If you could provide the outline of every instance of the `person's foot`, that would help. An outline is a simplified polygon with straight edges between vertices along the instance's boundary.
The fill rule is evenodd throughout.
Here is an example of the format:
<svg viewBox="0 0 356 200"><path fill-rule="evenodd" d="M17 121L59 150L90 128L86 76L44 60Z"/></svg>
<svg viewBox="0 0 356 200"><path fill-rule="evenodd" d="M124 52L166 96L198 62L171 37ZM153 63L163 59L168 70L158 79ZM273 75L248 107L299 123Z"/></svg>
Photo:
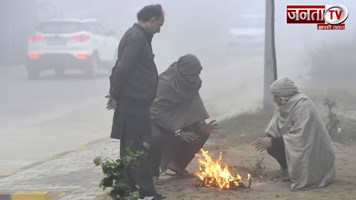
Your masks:
<svg viewBox="0 0 356 200"><path fill-rule="evenodd" d="M192 177L196 176L194 174L189 172L186 170L185 169L183 174L180 175L191 177Z"/></svg>
<svg viewBox="0 0 356 200"><path fill-rule="evenodd" d="M177 165L173 162L169 162L171 163L168 163L167 168L172 171L176 173L178 175L183 175L187 173L187 171L183 169L182 169Z"/></svg>
<svg viewBox="0 0 356 200"><path fill-rule="evenodd" d="M280 171L281 177L288 177L289 176L288 169L284 169L282 167Z"/></svg>
<svg viewBox="0 0 356 200"><path fill-rule="evenodd" d="M282 182L291 182L291 179L288 177L282 177Z"/></svg>
<svg viewBox="0 0 356 200"><path fill-rule="evenodd" d="M282 182L291 182L290 178L289 177L288 169L281 169L281 176Z"/></svg>

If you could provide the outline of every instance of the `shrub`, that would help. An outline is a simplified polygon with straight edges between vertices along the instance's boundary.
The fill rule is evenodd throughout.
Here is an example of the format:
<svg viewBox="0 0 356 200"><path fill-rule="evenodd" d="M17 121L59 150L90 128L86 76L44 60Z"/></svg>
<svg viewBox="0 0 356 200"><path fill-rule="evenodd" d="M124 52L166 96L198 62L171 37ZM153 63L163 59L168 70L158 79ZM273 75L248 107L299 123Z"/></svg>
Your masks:
<svg viewBox="0 0 356 200"><path fill-rule="evenodd" d="M114 160L110 158L99 156L94 159L95 166L101 165L102 171L105 176L99 183L99 187L104 190L107 188L111 188L110 195L114 200L138 200L139 196L137 192L130 191L129 186L125 182L126 178L128 174L128 170L133 167L137 167L139 163L138 160L145 156L147 156L148 144L144 143L145 151L140 151L134 152L129 149L126 149L127 155L119 159Z"/></svg>

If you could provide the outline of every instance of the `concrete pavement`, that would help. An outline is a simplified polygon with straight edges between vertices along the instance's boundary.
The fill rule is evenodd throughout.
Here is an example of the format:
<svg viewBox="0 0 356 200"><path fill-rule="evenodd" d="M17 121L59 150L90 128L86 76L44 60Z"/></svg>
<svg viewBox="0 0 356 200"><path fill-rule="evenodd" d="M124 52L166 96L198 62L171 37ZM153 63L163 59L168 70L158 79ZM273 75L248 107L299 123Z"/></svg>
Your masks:
<svg viewBox="0 0 356 200"><path fill-rule="evenodd" d="M0 177L3 175L11 175L18 168L29 165L32 163L41 161L47 157L78 148L80 145L103 138L108 136L110 132L112 117L112 112L105 109L105 99L103 98L97 103L78 105L76 108L62 114L58 112L52 112L38 120L39 122L25 125L21 124L15 127L1 127L0 130L1 139L0 144Z"/></svg>
<svg viewBox="0 0 356 200"><path fill-rule="evenodd" d="M45 200L93 200L106 199L106 193L98 187L99 182L104 175L103 175L100 167L95 167L93 161L96 156L105 156L115 158L119 157L119 141L106 138L85 145L78 149L50 157L43 161L31 165L21 169L12 175L0 178L0 200Z"/></svg>

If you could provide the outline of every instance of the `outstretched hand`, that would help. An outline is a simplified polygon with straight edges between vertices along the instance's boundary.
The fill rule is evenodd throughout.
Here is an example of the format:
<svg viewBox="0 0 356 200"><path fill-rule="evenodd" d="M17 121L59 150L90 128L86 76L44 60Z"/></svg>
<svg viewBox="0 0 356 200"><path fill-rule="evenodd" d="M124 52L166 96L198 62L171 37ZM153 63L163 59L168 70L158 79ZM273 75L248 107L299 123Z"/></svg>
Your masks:
<svg viewBox="0 0 356 200"><path fill-rule="evenodd" d="M213 120L208 123L206 125L205 123L200 126L200 131L206 134L213 133L217 133L217 131L219 128L218 123L217 125L216 120Z"/></svg>
<svg viewBox="0 0 356 200"><path fill-rule="evenodd" d="M180 139L186 142L192 142L198 139L198 136L193 132L182 132L180 136Z"/></svg>
<svg viewBox="0 0 356 200"><path fill-rule="evenodd" d="M109 94L104 97L107 98L108 98L107 106L105 107L109 110L113 110L111 109L115 110L118 105L118 102L113 98L111 98L113 97Z"/></svg>
<svg viewBox="0 0 356 200"><path fill-rule="evenodd" d="M265 150L267 150L267 149L272 147L272 138L270 137L261 137L259 138L252 143L252 145L256 150L261 152Z"/></svg>

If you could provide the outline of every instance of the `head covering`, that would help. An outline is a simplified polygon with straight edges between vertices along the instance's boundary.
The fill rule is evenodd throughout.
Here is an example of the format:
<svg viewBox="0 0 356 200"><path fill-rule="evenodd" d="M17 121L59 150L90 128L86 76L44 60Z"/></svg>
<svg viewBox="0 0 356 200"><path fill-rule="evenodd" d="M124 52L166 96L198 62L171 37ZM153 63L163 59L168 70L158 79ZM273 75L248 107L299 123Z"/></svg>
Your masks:
<svg viewBox="0 0 356 200"><path fill-rule="evenodd" d="M154 123L169 130L177 130L184 127L205 119L208 118L208 114L202 101L199 92L200 87L202 82L199 76L202 67L197 57L191 54L188 54L181 57L159 76L159 82L156 97L151 107L151 117Z"/></svg>
<svg viewBox="0 0 356 200"><path fill-rule="evenodd" d="M202 82L202 81L199 76L200 72L201 72L202 68L201 64L198 58L194 55L190 54L186 54L186 55L180 57L177 62L173 63L173 65L176 65L176 72L175 77L177 85L181 90L193 92L199 90L201 86Z"/></svg>
<svg viewBox="0 0 356 200"><path fill-rule="evenodd" d="M272 83L270 87L270 91L273 95L286 98L289 98L300 92L294 81L290 80L290 79L285 77L281 77Z"/></svg>
<svg viewBox="0 0 356 200"><path fill-rule="evenodd" d="M201 64L198 58L194 55L190 54L186 54L186 55L180 57L177 62L178 66L178 70L183 77L189 75L194 75L199 76L200 72L201 72L202 68Z"/></svg>

